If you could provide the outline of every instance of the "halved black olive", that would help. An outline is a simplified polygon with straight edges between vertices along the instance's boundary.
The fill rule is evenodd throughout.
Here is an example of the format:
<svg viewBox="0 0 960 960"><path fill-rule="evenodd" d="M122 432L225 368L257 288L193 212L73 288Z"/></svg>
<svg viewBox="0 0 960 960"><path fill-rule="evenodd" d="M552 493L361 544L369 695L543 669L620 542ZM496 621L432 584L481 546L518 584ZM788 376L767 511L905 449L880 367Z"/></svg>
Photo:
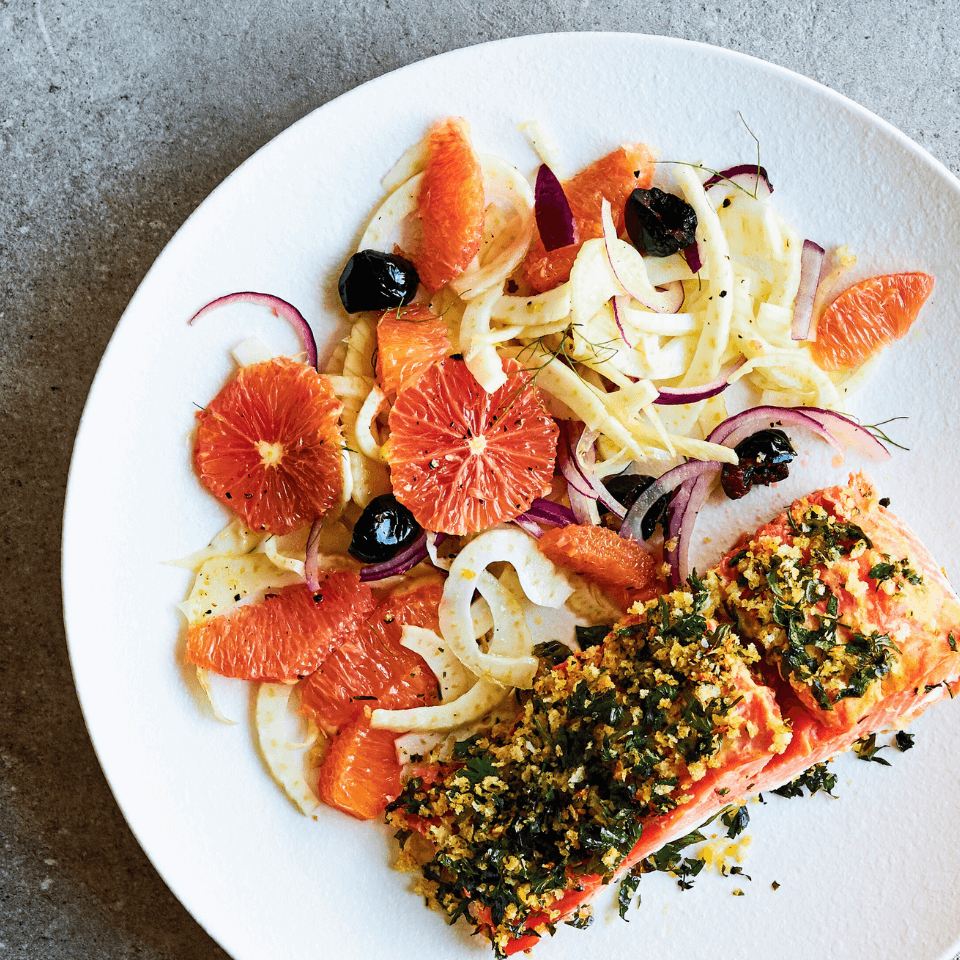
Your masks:
<svg viewBox="0 0 960 960"><path fill-rule="evenodd" d="M652 257L666 257L679 251L694 243L698 217L692 207L679 197L654 188L647 190L639 188L634 190L626 201L624 213L626 229L631 241L640 252Z"/></svg>
<svg viewBox="0 0 960 960"><path fill-rule="evenodd" d="M739 459L738 465L724 464L721 474L721 486L729 499L739 499L746 495L754 484L766 485L786 479L789 473L789 464L797 455L786 433L777 429L767 429L758 431L736 445L735 450Z"/></svg>
<svg viewBox="0 0 960 960"><path fill-rule="evenodd" d="M338 286L341 301L348 314L363 311L383 310L406 305L411 302L416 294L419 283L419 276L413 264L403 257L368 249L356 253L349 259L340 276Z"/></svg>
<svg viewBox="0 0 960 960"><path fill-rule="evenodd" d="M354 528L349 553L363 563L382 563L391 559L420 536L422 529L408 509L397 501L393 494L384 494L373 499L364 510Z"/></svg>

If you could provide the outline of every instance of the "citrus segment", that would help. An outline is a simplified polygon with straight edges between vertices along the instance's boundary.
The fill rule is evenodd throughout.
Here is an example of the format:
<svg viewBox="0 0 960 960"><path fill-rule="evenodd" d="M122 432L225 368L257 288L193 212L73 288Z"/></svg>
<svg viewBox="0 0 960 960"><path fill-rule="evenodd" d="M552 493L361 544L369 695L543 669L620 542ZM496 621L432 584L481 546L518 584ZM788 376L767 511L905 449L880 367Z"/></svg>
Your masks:
<svg viewBox="0 0 960 960"><path fill-rule="evenodd" d="M418 211L422 227L422 242L414 261L421 281L428 291L434 292L463 272L479 251L483 235L484 217L484 191L481 165L470 138L469 124L463 118L453 117L439 122L432 127L428 136L428 153L418 200Z"/></svg>
<svg viewBox="0 0 960 960"><path fill-rule="evenodd" d="M934 278L927 274L915 272L879 276L863 280L844 291L825 309L817 325L816 340L810 343L814 361L824 370L835 371L857 367L895 339L901 339L910 328L934 286Z"/></svg>
<svg viewBox="0 0 960 960"><path fill-rule="evenodd" d="M446 323L423 305L414 305L407 308L383 311L377 324L377 359L376 366L377 378L385 394L390 395L398 392L409 383L414 383L428 366L453 352L448 336Z"/></svg>
<svg viewBox="0 0 960 960"><path fill-rule="evenodd" d="M568 280L577 253L585 240L602 237L601 206L604 197L610 202L616 228L618 233L624 229L624 206L631 192L637 188L650 188L655 166L652 153L645 144L625 144L592 164L562 185L575 220L578 243L547 252L537 233L524 263L522 276L536 292L545 292Z"/></svg>
<svg viewBox="0 0 960 960"><path fill-rule="evenodd" d="M389 417L390 437L383 449L390 466L394 494L425 529L457 534L480 531L520 515L548 487L553 474L558 428L544 409L530 373L513 360L504 360L507 383L489 395L470 373L464 361L447 358L428 369L415 385L402 391Z"/></svg>
<svg viewBox="0 0 960 960"><path fill-rule="evenodd" d="M261 601L235 607L226 613L192 625L188 628L185 661L231 678L277 682L292 681L310 675L374 608L371 590L355 573L339 572L329 574L320 581L319 590L312 593L304 583L293 584L268 595Z"/></svg>
<svg viewBox="0 0 960 960"><path fill-rule="evenodd" d="M338 499L342 487L341 454L342 441L338 420L341 408L328 379L309 366L282 356L244 367L197 416L198 423L194 447L194 466L203 484L252 529L283 535L326 514Z"/></svg>
<svg viewBox="0 0 960 960"><path fill-rule="evenodd" d="M306 682L301 690L301 712L314 719L325 732L336 732L355 720L366 708L403 709L431 705L437 702L437 680L420 656L401 645L402 629L405 624L439 631L437 612L442 593L442 585L437 581L415 584L413 588L386 598L368 618L361 628L336 649Z"/></svg>
<svg viewBox="0 0 960 960"><path fill-rule="evenodd" d="M594 581L620 606L626 609L638 600L644 602L666 588L664 583L657 578L657 561L635 541L623 538L613 531L604 527L572 524L545 532L537 542L539 549L554 563Z"/></svg>
<svg viewBox="0 0 960 960"><path fill-rule="evenodd" d="M333 740L321 766L317 793L323 802L362 820L371 819L384 811L388 803L395 799L401 792L401 768L396 756L395 743L396 735L386 731L370 729L368 716L361 715Z"/></svg>

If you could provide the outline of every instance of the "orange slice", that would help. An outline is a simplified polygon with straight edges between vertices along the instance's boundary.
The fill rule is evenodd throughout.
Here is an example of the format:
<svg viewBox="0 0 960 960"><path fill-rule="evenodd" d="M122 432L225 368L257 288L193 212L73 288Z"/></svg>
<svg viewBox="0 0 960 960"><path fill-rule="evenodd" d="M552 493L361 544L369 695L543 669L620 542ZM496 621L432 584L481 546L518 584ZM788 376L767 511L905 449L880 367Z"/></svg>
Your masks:
<svg viewBox="0 0 960 960"><path fill-rule="evenodd" d="M420 279L427 290L433 293L462 273L479 251L483 235L484 217L484 191L481 165L470 138L469 124L463 118L452 117L435 124L428 134L428 154L419 196L418 209L423 231L421 247L414 259Z"/></svg>
<svg viewBox="0 0 960 960"><path fill-rule="evenodd" d="M370 589L355 573L339 572L329 574L320 581L320 590L313 592L302 582L282 588L258 602L238 606L224 614L189 626L184 660L230 678L276 682L293 681L312 674L327 657L372 611L374 604Z"/></svg>
<svg viewBox="0 0 960 960"><path fill-rule="evenodd" d="M397 393L410 383L414 383L428 366L454 352L448 337L446 323L423 305L414 305L404 308L387 310L381 314L377 328L377 379L386 395Z"/></svg>
<svg viewBox="0 0 960 960"><path fill-rule="evenodd" d="M383 449L390 466L394 494L425 529L457 534L480 531L521 514L549 485L553 474L558 428L543 407L530 374L512 359L503 362L508 382L492 394L486 393L461 360L448 358L427 369L416 384L400 393L389 417L390 436Z"/></svg>
<svg viewBox="0 0 960 960"><path fill-rule="evenodd" d="M856 368L892 341L903 337L916 319L920 309L934 287L934 277L924 273L914 272L878 276L861 281L841 293L824 311L817 325L816 340L811 343L813 358L822 369L832 371Z"/></svg>
<svg viewBox="0 0 960 960"><path fill-rule="evenodd" d="M338 421L341 407L328 380L311 367L282 357L244 367L197 416L198 423L194 447L194 466L203 484L252 529L283 535L326 514L337 501L342 487L341 456L342 439Z"/></svg>

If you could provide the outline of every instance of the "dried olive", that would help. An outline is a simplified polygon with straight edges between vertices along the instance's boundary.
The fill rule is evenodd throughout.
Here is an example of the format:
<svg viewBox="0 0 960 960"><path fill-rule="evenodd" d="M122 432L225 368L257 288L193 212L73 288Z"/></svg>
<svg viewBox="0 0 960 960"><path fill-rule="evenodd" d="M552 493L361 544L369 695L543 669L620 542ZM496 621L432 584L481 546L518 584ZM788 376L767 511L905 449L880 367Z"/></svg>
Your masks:
<svg viewBox="0 0 960 960"><path fill-rule="evenodd" d="M692 207L679 197L654 188L647 190L639 188L634 190L626 201L625 210L625 225L631 241L640 252L652 257L665 257L684 249L695 241L697 217Z"/></svg>
<svg viewBox="0 0 960 960"><path fill-rule="evenodd" d="M766 429L753 434L734 447L739 459L738 465L724 464L721 474L721 486L729 499L739 499L746 495L754 484L767 485L787 478L789 471L789 463L796 457L796 452L786 434L779 429Z"/></svg>
<svg viewBox="0 0 960 960"><path fill-rule="evenodd" d="M363 563L381 563L390 560L419 536L422 529L408 509L397 501L393 494L384 494L373 499L364 510L354 528L349 553Z"/></svg>
<svg viewBox="0 0 960 960"><path fill-rule="evenodd" d="M338 286L341 302L348 313L372 310L383 310L406 305L414 299L419 283L419 276L413 264L403 257L368 249L356 253L349 259L340 276Z"/></svg>
<svg viewBox="0 0 960 960"><path fill-rule="evenodd" d="M638 474L623 474L605 480L604 485L611 495L629 511L640 495L654 483L655 478ZM644 517L641 526L641 534L644 539L648 539L654 534L657 524L666 525L667 509L673 494L667 493L656 500ZM619 529L621 521L615 515L608 513L605 507L598 501L598 507L604 524L612 529Z"/></svg>

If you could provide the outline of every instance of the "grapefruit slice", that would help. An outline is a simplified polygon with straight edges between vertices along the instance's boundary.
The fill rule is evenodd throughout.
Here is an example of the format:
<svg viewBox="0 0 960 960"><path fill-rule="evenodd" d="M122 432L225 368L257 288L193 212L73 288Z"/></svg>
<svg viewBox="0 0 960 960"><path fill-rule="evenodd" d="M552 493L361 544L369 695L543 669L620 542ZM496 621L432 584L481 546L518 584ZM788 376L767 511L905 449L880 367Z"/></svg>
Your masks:
<svg viewBox="0 0 960 960"><path fill-rule="evenodd" d="M249 528L282 536L326 514L337 501L342 488L341 455L342 440L338 420L342 408L328 379L309 366L282 356L244 367L197 416L198 422L194 447L194 465L202 483L226 506L235 512Z"/></svg>
<svg viewBox="0 0 960 960"><path fill-rule="evenodd" d="M549 485L553 474L558 428L544 409L530 373L514 360L504 360L507 382L491 395L484 391L462 360L447 358L429 368L417 383L400 393L389 417L390 437L382 449L390 465L394 494L425 529L455 534L475 533L520 515Z"/></svg>
<svg viewBox="0 0 960 960"><path fill-rule="evenodd" d="M625 611L636 601L645 602L668 588L657 576L657 562L636 541L625 539L610 529L596 526L572 524L545 532L537 542L539 549L553 562L563 568L579 574L596 583Z"/></svg>
<svg viewBox="0 0 960 960"><path fill-rule="evenodd" d="M481 164L471 142L469 124L463 118L452 117L435 124L428 133L428 153L419 195L418 210L423 232L420 248L414 260L421 281L428 291L435 292L463 272L479 251L483 235L484 217L484 191Z"/></svg>
<svg viewBox="0 0 960 960"><path fill-rule="evenodd" d="M583 242L588 239L602 237L601 206L604 197L610 202L617 232L624 230L624 206L631 192L637 188L650 188L655 166L652 153L645 144L626 144L590 165L562 185L574 217L579 242L547 252L538 233L523 264L523 277L536 292L545 292L568 280L573 262Z"/></svg>
<svg viewBox="0 0 960 960"><path fill-rule="evenodd" d="M266 596L262 601L238 606L224 614L193 624L188 628L185 661L211 670L226 677L258 681L289 682L310 675L374 608L374 601L369 587L355 573L338 572L329 574L320 581L320 589L312 593L304 583L292 584Z"/></svg>
<svg viewBox="0 0 960 960"><path fill-rule="evenodd" d="M366 714L357 717L331 744L321 766L317 793L323 802L362 820L371 819L384 811L387 805L400 794L402 787L400 776L402 769L396 757L395 740L397 735L381 730L371 730Z"/></svg>
<svg viewBox="0 0 960 960"><path fill-rule="evenodd" d="M916 319L920 309L933 289L935 279L926 273L913 272L879 276L863 280L844 291L826 308L817 325L816 340L811 343L812 358L824 370L835 371L856 368L892 341L903 337Z"/></svg>
<svg viewBox="0 0 960 960"><path fill-rule="evenodd" d="M453 352L448 336L446 323L425 306L417 304L405 308L387 310L381 314L377 327L377 378L385 394L390 395L398 392L410 383L414 383L428 366Z"/></svg>
<svg viewBox="0 0 960 960"><path fill-rule="evenodd" d="M431 705L437 702L437 680L421 657L400 645L403 627L409 625L439 631L438 609L443 587L438 581L421 581L409 589L386 598L367 619L363 626L334 651L305 683L301 692L301 711L316 721L325 732L334 733L344 728L359 717L366 708L404 709Z"/></svg>

